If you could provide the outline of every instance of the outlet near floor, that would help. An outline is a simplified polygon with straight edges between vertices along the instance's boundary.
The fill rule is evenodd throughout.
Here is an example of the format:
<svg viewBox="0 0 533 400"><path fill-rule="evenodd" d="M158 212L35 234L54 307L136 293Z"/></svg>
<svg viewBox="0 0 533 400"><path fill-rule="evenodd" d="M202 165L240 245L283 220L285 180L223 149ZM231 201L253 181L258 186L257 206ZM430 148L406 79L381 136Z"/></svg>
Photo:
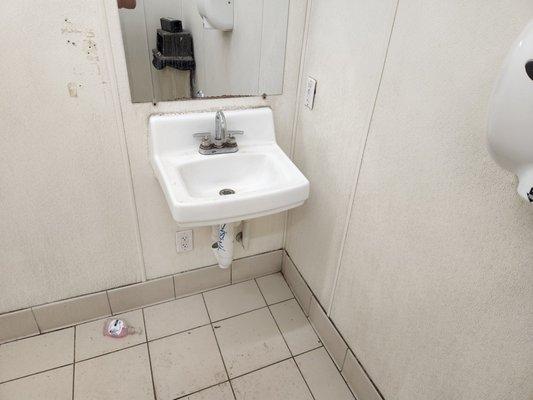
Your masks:
<svg viewBox="0 0 533 400"><path fill-rule="evenodd" d="M184 231L180 231L176 232L176 249L178 253L192 251L193 249L193 231L191 230L186 230Z"/></svg>

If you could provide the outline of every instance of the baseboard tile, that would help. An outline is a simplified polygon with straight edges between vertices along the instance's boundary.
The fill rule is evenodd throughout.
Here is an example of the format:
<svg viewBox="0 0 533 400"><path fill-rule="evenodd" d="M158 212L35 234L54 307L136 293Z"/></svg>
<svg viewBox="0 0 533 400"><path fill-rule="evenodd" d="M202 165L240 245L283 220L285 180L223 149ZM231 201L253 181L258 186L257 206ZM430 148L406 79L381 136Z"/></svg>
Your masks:
<svg viewBox="0 0 533 400"><path fill-rule="evenodd" d="M282 272L295 297L308 317L311 324L320 338L325 348L328 352L348 384L350 388L358 400L383 400L380 392L359 362L354 354L322 307L314 294L303 278L296 266L290 258L288 254L284 251L282 268Z"/></svg>
<svg viewBox="0 0 533 400"><path fill-rule="evenodd" d="M241 281L278 272L280 272L284 250L277 250L235 260L230 269L222 269L217 266L209 266L164 277L101 291L94 293L61 300L41 305L37 305L20 310L0 314L0 343L5 343L46 332L59 329L111 315L144 307L149 305L187 296L210 289L231 284L232 280L232 269L236 270L235 277Z"/></svg>

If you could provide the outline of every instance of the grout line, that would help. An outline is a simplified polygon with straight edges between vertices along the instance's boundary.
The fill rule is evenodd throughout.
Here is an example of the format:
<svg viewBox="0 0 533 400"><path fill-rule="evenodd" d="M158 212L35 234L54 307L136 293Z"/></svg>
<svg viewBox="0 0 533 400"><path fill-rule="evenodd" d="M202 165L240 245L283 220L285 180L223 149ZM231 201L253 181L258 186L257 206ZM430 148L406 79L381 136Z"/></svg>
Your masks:
<svg viewBox="0 0 533 400"><path fill-rule="evenodd" d="M213 324L205 299L204 295L202 293L202 300L203 298L204 305L207 311L208 317L211 322L210 324L213 335L215 339L216 344L224 367L233 396L236 399L235 391L231 382L227 367L223 355L221 351L220 345L214 329Z"/></svg>
<svg viewBox="0 0 533 400"><path fill-rule="evenodd" d="M291 357L303 380L310 393L313 400L315 400L315 398L312 392L295 359L295 356L293 352L288 344L286 339L275 317L270 308L271 307L267 307L270 314L278 330L278 331L291 355ZM257 280L255 280L261 294L266 303L268 304L264 295L261 290L261 288L257 284Z"/></svg>
<svg viewBox="0 0 533 400"><path fill-rule="evenodd" d="M228 320L229 319L240 316L257 311L268 307L271 306L279 304L293 299L294 297L293 298L284 300L270 304L271 305L266 305L250 310L237 314L227 317L213 321L211 322L216 323L217 323Z"/></svg>
<svg viewBox="0 0 533 400"><path fill-rule="evenodd" d="M72 382L72 400L74 400L75 390L75 376L76 356L76 346L77 332L77 328L75 325L74 330L73 351L73 355Z"/></svg>
<svg viewBox="0 0 533 400"><path fill-rule="evenodd" d="M292 357L294 357L293 353L288 344L271 310L269 306L267 305L268 310L280 334L288 350ZM265 297L260 288L259 285L258 286L256 281L256 285L259 287L259 291L266 304L268 304Z"/></svg>
<svg viewBox="0 0 533 400"><path fill-rule="evenodd" d="M265 308L293 300L294 300L294 296L293 298L288 299L277 302L270 305L264 306L228 317L197 326L193 327L183 330L175 332L159 337L152 339L148 339L147 342L153 342L170 337L176 335L180 334L199 328L204 327L211 324L216 324L230 319L236 317L251 313ZM127 347L133 347L135 345ZM210 313L207 311L208 315ZM204 305L205 307L205 300ZM207 306L206 309L207 310Z"/></svg>
<svg viewBox="0 0 533 400"><path fill-rule="evenodd" d="M307 381L300 368L295 358L293 356L293 361L301 376L313 399L315 399L315 397Z"/></svg>
<svg viewBox="0 0 533 400"><path fill-rule="evenodd" d="M113 309L112 309L110 301L109 294L108 290L105 290L107 300L109 307L111 317L113 315L114 315Z"/></svg>
<svg viewBox="0 0 533 400"><path fill-rule="evenodd" d="M176 287L174 276L172 276L172 282L174 297L174 301L177 298Z"/></svg>
<svg viewBox="0 0 533 400"><path fill-rule="evenodd" d="M135 347L140 346L147 343L148 342L144 341L139 343L134 344L118 349L113 350L105 353L104 354L100 354L90 357L79 360L75 362L76 364L81 363L92 360L112 354L125 350L128 350Z"/></svg>
<svg viewBox="0 0 533 400"><path fill-rule="evenodd" d="M385 399L385 397L379 388L371 377L368 373L366 369L360 361L355 353L348 348L345 358L344 362L345 362L347 357L348 351L351 351L352 355L354 356L355 360L359 366L360 366L363 371L365 376L370 382L373 387L377 392L380 397L381 395L381 399ZM344 370L344 366L343 364L343 368Z"/></svg>
<svg viewBox="0 0 533 400"><path fill-rule="evenodd" d="M341 372L344 367L348 352L351 349L347 346L344 358L342 364L342 368L339 370L336 365L336 364L317 331L311 322L310 317L306 316L304 311L301 305L294 295L294 298L300 309L306 318L307 321L315 333L321 345L315 348L299 354L294 356L293 358L297 357L308 352L318 349L322 347L326 352L326 353L332 362L334 366L350 391L356 400L356 397ZM292 293L292 289L286 280L284 275L283 278L289 287ZM303 377L303 375L295 359L295 361ZM313 293L311 297L314 297ZM293 299L289 299L288 301ZM305 382L305 376L304 379Z"/></svg>
<svg viewBox="0 0 533 400"><path fill-rule="evenodd" d="M231 380L235 380L242 377L256 372L262 370L277 364L280 363L293 359L292 355L287 357L283 358L274 362L268 364L254 369L245 373L243 373L232 378L231 379Z"/></svg>
<svg viewBox="0 0 533 400"><path fill-rule="evenodd" d="M22 379L30 377L44 373L52 371L63 368L74 364L70 363L67 363L67 364L60 365L52 368L50 368L40 371L14 378L4 381L0 382L0 386L1 385Z"/></svg>
<svg viewBox="0 0 533 400"><path fill-rule="evenodd" d="M184 295L178 298L172 298L159 302L124 311L117 311L116 313L105 316L101 316L90 320L79 322L75 324L56 328L43 332L10 340L0 344L0 346L30 338L71 328L93 322L106 319L106 318L113 317L127 313L158 306L167 303L199 295L226 287L236 285L247 281L243 281L233 284L231 283L197 292ZM260 309L258 308L253 310L247 311L240 314L234 315L237 316ZM260 276L258 277L262 277L276 274L280 271ZM278 302L270 304L274 305L288 300L289 299ZM233 316L216 321L217 322L227 319L232 318ZM173 335L175 333L165 336L166 337ZM156 338L149 341L157 340Z"/></svg>
<svg viewBox="0 0 533 400"><path fill-rule="evenodd" d="M164 339L187 332L210 325L210 321L208 323L192 327L187 329L172 333L159 337L152 339L147 340L147 343L155 342Z"/></svg>
<svg viewBox="0 0 533 400"><path fill-rule="evenodd" d="M174 399L175 400L185 399L188 400L190 395L191 396L197 394L205 390L206 390L225 384L223 383L227 383L231 385L229 380L226 381L214 384L209 386L195 391L179 397Z"/></svg>
<svg viewBox="0 0 533 400"><path fill-rule="evenodd" d="M145 342L147 350L149 363L151 379L153 391L154 400L157 399L156 392L155 383L153 373L153 372L150 349L149 343L147 337L146 320L145 322L144 308L140 311L142 312L142 316L144 329Z"/></svg>
<svg viewBox="0 0 533 400"><path fill-rule="evenodd" d="M52 330L41 333L23 337L4 342L0 344L0 347L13 343L14 343L28 339L35 338L39 336L57 332L63 330L74 328L75 324L70 326L62 327Z"/></svg>
<svg viewBox="0 0 533 400"><path fill-rule="evenodd" d="M37 334L41 334L42 332L41 328L38 323L35 314L33 307L34 306L30 307L30 310L34 319L34 321L37 327L39 333Z"/></svg>
<svg viewBox="0 0 533 400"><path fill-rule="evenodd" d="M27 339L33 338L41 335L45 333L36 333L25 336L14 338L16 339L11 339L7 341L0 343L0 347L4 346L5 345ZM48 331L50 332L44 332L46 333L50 333L55 331ZM66 328L61 328L64 329Z"/></svg>
<svg viewBox="0 0 533 400"><path fill-rule="evenodd" d="M257 368L242 374L236 376L230 379L234 380L250 374L261 370L286 361L289 360L294 359L294 357L290 356L289 357L283 358L279 360ZM319 348L324 346L319 346L319 347L309 350L303 352L297 355L303 355L318 349Z"/></svg>
<svg viewBox="0 0 533 400"><path fill-rule="evenodd" d="M42 303L22 308L12 310L0 313L0 317L6 316L6 315L30 309L33 314L33 309L35 308L71 300L79 299L88 296L104 293L108 294L108 292L117 289L127 288L131 286L143 284L166 278L180 277L180 275L198 271L218 266L215 264L210 264L212 265L203 266L180 272L168 274L137 282L129 283L96 291L82 294L57 300ZM279 249L266 251L261 253L254 254L236 259L234 261L265 255L285 250L282 248ZM213 287L208 287L194 293L188 294L179 298L185 297L207 291L213 290L225 286L232 285L230 277L230 283L224 285ZM279 270L275 272L269 273L261 276L265 276L280 272ZM151 304L146 304L135 309L138 309L149 306ZM247 280L255 278L253 277Z"/></svg>
<svg viewBox="0 0 533 400"><path fill-rule="evenodd" d="M327 317L332 323L334 328L344 341L347 346L342 365L341 369L338 368L332 356L322 340L317 330L311 322L310 316L305 316L311 327L322 344L322 345L317 348L323 347L339 373L351 392L355 399L357 399L357 397L348 384L346 380L342 374L348 353L348 351L352 353L363 370L365 374L379 394L380 394L383 400L384 398L377 386L371 378L363 366L359 361L355 353L351 350L346 341L342 336L340 332L329 317ZM303 313L303 310L301 304L297 301L297 303ZM312 292L312 298L316 297ZM317 301L318 305L321 307L320 303ZM292 289L289 285L289 287L292 292ZM301 354L307 353L309 351L302 353ZM295 296L294 298L297 300Z"/></svg>
<svg viewBox="0 0 533 400"><path fill-rule="evenodd" d="M349 349L347 349L345 357L343 362L343 366L341 370L340 369L339 374L345 383L348 388L348 389L354 398L354 399L358 399L357 398L355 394L342 373L347 356ZM328 354L329 356L329 353ZM331 356L330 357L331 359Z"/></svg>
<svg viewBox="0 0 533 400"><path fill-rule="evenodd" d="M350 191L350 195L347 213L343 229L343 233L339 253L336 264L335 276L329 301L328 309L325 314L329 317L332 312L335 293L338 285L341 265L349 230L351 216L355 203L355 198L363 164L363 161L376 107L379 96L389 52L390 45L392 38L399 6L400 0L397 0L386 48L383 60L380 76L376 90L373 104L366 132L362 139L362 144L354 174L353 184Z"/></svg>

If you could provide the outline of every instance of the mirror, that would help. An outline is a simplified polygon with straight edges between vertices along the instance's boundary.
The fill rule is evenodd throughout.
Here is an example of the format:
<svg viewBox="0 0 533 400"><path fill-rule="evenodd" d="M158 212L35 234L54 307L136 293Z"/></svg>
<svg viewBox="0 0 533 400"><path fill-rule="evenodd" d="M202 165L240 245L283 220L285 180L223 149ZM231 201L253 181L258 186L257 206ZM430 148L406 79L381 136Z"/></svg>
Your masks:
<svg viewBox="0 0 533 400"><path fill-rule="evenodd" d="M287 27L289 14L289 0L117 0L128 71L132 102L156 102L192 98L273 94L282 94Z"/></svg>

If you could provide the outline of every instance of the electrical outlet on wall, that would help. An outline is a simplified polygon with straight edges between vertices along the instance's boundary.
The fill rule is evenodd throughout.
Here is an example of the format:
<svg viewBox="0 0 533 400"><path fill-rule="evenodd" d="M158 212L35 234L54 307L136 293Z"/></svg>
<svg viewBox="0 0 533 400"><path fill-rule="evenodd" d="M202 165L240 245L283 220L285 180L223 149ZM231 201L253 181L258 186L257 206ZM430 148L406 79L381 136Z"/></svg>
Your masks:
<svg viewBox="0 0 533 400"><path fill-rule="evenodd" d="M314 79L308 76L307 80L305 96L305 106L311 110L313 109L316 90L317 81Z"/></svg>
<svg viewBox="0 0 533 400"><path fill-rule="evenodd" d="M188 252L193 250L193 231L191 230L187 230L183 231L180 231L176 232L176 248L178 253L184 252Z"/></svg>

